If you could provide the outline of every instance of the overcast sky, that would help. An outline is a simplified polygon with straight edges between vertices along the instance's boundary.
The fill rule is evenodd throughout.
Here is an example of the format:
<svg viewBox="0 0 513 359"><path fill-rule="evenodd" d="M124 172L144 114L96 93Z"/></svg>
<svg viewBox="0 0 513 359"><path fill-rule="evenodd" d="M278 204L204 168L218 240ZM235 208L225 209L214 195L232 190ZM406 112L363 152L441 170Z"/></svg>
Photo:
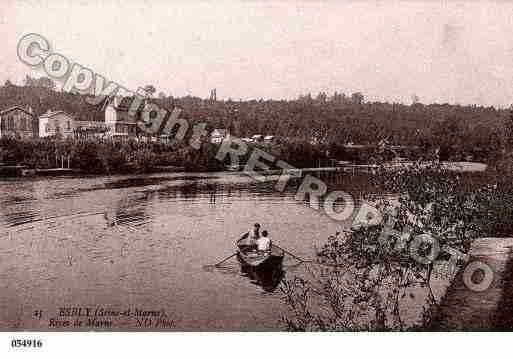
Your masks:
<svg viewBox="0 0 513 359"><path fill-rule="evenodd" d="M503 2L398 2L351 1L303 2L284 1L275 3L226 1L205 2L193 1L115 1L108 0L96 1L22 1L0 0L0 32L4 45L0 53L0 82L10 79L19 85L26 74L39 74L17 60L16 45L24 34L35 32L47 37L54 50L131 89L152 83L158 90L176 96L191 95L207 98L211 88L217 88L218 98L247 99L274 99L295 98L299 93L311 92L314 96L320 91L349 93L361 90L369 100L409 102L415 93L423 103L440 102L509 106L513 101L513 5Z"/></svg>

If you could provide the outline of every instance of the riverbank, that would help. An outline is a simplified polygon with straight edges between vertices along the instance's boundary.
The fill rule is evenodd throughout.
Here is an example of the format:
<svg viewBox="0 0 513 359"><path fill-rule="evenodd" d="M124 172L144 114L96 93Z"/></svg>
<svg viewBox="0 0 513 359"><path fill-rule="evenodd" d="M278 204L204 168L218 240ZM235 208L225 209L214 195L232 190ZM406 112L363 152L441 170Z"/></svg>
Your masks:
<svg viewBox="0 0 513 359"><path fill-rule="evenodd" d="M148 174L161 173L173 173L177 172L192 173L216 172L241 173L251 176L271 176L284 174L296 177L302 177L309 174L325 179L328 175L328 180L334 178L330 176L338 176L346 174L355 175L358 173L366 173L371 174L377 171L379 167L375 165L357 165L348 163L341 166L333 167L304 168L286 169L277 169L245 171L243 166L236 170L229 168L219 171L208 171L187 170L185 166L155 166L146 169L144 173ZM26 166L20 165L16 165L6 166L0 165L0 178L5 177L59 176L64 176L89 174L80 169L72 168L39 168L31 169ZM445 162L441 164L446 170L457 172L482 172L486 171L488 166L482 163L468 162L455 162L451 163ZM385 163L385 167L390 170L407 168L409 166L413 165L413 162L399 164L391 162L392 163ZM128 174L137 172L135 166L126 165L126 169L116 174ZM99 175L105 175L105 173L96 173Z"/></svg>
<svg viewBox="0 0 513 359"><path fill-rule="evenodd" d="M48 177L71 176L79 176L87 173L80 169L68 168L39 168L31 169L26 167L28 166L18 165L4 166L0 165L0 178L10 178L33 177L35 176L40 177ZM155 166L145 172L146 174L165 173L186 172L185 167L173 166ZM117 174L130 174L129 170ZM96 174L101 176L106 174Z"/></svg>
<svg viewBox="0 0 513 359"><path fill-rule="evenodd" d="M16 166L13 171L10 167L4 171L0 171L0 175L19 176L26 174L31 175L48 171L58 173L72 172L86 174L118 174L151 173L162 171L216 171L224 169L224 165L215 159L216 146L206 142L198 151L178 142L166 143L140 142L134 140L118 141L110 139L25 139L1 138L0 143L0 162L7 166ZM26 169L31 171L21 171Z"/></svg>
<svg viewBox="0 0 513 359"><path fill-rule="evenodd" d="M512 271L513 267L513 238L480 238L473 243L469 253L470 258L466 265L462 267L453 280L442 299L440 306L429 330L446 331L475 331L508 330L513 329L512 313L513 307L512 297L513 281ZM484 268L488 267L491 271L487 273L483 272L465 279L465 268L473 263L477 263ZM472 289L468 284L468 280L472 281Z"/></svg>
<svg viewBox="0 0 513 359"><path fill-rule="evenodd" d="M27 139L0 138L0 163L24 167L29 170L37 169L42 170L61 168L69 168L84 174L113 174L152 173L158 171L175 171L176 167L186 172L213 172L225 170L240 171L242 166L233 166L230 154L222 162L217 159L220 145L204 141L199 149L193 148L183 141L155 142L146 142L129 139L121 141L109 138L93 139L51 139L47 138ZM378 167L373 164L377 157L373 160L356 157L344 152L342 144L325 144L313 145L305 141L287 141L283 140L273 143L263 143L247 144L253 148L257 148L280 160L298 169L303 173L310 172L344 172L373 171ZM458 171L483 171L487 164L473 162L444 162L452 169ZM413 165L415 161L387 161L383 159L380 163L390 169ZM237 158L242 165L248 162L252 150ZM275 165L270 171L279 170Z"/></svg>

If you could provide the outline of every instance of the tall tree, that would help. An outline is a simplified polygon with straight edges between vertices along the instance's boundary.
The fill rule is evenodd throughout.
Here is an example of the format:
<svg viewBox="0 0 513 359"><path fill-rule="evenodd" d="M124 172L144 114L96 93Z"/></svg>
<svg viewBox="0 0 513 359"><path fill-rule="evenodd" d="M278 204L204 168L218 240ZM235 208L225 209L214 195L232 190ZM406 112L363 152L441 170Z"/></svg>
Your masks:
<svg viewBox="0 0 513 359"><path fill-rule="evenodd" d="M38 86L52 90L55 90L56 86L55 82L50 78L48 77L42 77L37 80L37 82Z"/></svg>
<svg viewBox="0 0 513 359"><path fill-rule="evenodd" d="M51 90L55 90L56 86L55 82L50 78L48 77L34 78L28 75L27 74L24 80L24 85L28 87L41 87L46 88Z"/></svg>
<svg viewBox="0 0 513 359"><path fill-rule="evenodd" d="M364 95L360 92L356 92L351 95L352 102L356 104L362 104L364 101Z"/></svg>
<svg viewBox="0 0 513 359"><path fill-rule="evenodd" d="M319 102L324 103L326 102L328 97L326 93L324 92L320 92L317 97L316 100Z"/></svg>
<svg viewBox="0 0 513 359"><path fill-rule="evenodd" d="M509 116L506 122L505 127L505 145L507 151L513 151L513 104L510 108L509 112Z"/></svg>
<svg viewBox="0 0 513 359"><path fill-rule="evenodd" d="M156 89L153 85L148 85L144 87L144 91L150 95L152 98L153 96L157 90Z"/></svg>
<svg viewBox="0 0 513 359"><path fill-rule="evenodd" d="M32 76L26 75L24 81L24 86L35 86L36 79L31 77Z"/></svg>

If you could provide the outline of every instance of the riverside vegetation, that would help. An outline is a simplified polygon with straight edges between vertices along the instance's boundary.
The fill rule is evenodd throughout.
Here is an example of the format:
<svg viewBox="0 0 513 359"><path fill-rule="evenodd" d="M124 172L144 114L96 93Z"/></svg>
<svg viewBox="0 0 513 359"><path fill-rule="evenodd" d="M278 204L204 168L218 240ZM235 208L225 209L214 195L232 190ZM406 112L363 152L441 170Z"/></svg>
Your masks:
<svg viewBox="0 0 513 359"><path fill-rule="evenodd" d="M477 174L460 174L448 171L435 161L428 167L418 165L406 167L398 172L383 168L372 178L376 187L397 194L397 201L378 200L375 204L383 214L384 221L379 224L358 228L331 236L326 243L318 252L318 261L320 265L310 266L307 274L286 280L281 286L289 311L282 317L286 328L293 331L356 330L387 331L421 330L429 328L439 304L432 288L437 271L446 270L450 279L464 264L463 260L456 261L454 267L448 266L451 255L444 247L467 254L474 238L483 237L505 237L513 235L513 154L505 155L488 172ZM426 232L437 239L439 250L434 257L422 262L415 259L409 250L415 236ZM379 238L384 226L393 215L394 228L402 233L407 229L410 233L403 249L398 249L396 239L392 236L385 241ZM422 243L417 253L422 256L430 254L434 244Z"/></svg>
<svg viewBox="0 0 513 359"><path fill-rule="evenodd" d="M330 95L323 92L314 97L309 94L290 100L257 100L237 101L227 100L213 101L190 96L180 97L167 96L161 93L158 98L150 98L151 102L170 111L174 108L182 109L181 115L193 125L197 122L205 122L209 129L224 128L238 138L250 137L255 134L273 135L282 140L282 144L275 145L272 150L282 159L297 167L302 167L329 158L366 162L370 159L373 146L385 139L391 144L417 148L406 156L412 158L427 157L436 150L441 161L460 161L470 158L474 161L491 163L500 158L503 149L508 143L513 126L510 110L472 105L466 106L443 104L424 104L417 102L410 105L366 101L362 93L354 93L350 96L337 92ZM28 75L23 86L18 86L8 81L0 89L0 110L15 106L30 106L36 115L33 126L37 129L37 117L49 110L62 110L71 114L77 119L104 122L104 103L94 106L87 103L87 96L73 93L55 91L55 84L49 78L33 79ZM344 147L346 143L367 145L371 150L352 153ZM184 154L177 154L182 161L186 159ZM181 144L174 144L174 148L179 148Z"/></svg>
<svg viewBox="0 0 513 359"><path fill-rule="evenodd" d="M161 142L145 142L133 140L125 140L121 141L108 138L70 139L57 139L53 138L31 139L0 138L0 163L22 164L30 168L53 168L61 166L61 157L66 163L69 155L70 167L76 169L85 174L111 174L132 172L143 173L154 171L159 166L173 166L180 167L189 172L196 171L220 171L230 164L230 157L226 158L225 162L221 162L215 158L220 145L204 140L200 149L195 149L187 145L187 140L182 141L174 140L165 143ZM315 146L308 143L297 142L277 142L273 144L249 144L250 147L258 147L265 151L298 167L311 167L316 166L320 163L326 164L330 163L326 153L326 146ZM241 163L245 163L249 157L251 151L247 151L246 155L241 157Z"/></svg>

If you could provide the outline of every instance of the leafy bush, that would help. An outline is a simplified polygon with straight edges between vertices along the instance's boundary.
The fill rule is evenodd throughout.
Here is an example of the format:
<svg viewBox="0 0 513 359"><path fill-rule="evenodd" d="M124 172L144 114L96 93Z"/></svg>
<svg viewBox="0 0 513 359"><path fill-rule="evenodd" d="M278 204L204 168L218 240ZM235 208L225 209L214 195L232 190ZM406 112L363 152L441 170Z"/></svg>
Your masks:
<svg viewBox="0 0 513 359"><path fill-rule="evenodd" d="M422 329L429 324L438 303L431 286L434 271L441 268L449 270L449 279L465 261L453 254L468 252L475 237L513 235L511 225L513 197L511 189L511 173L502 182L475 187L471 186L462 175L448 171L438 163L434 162L427 166L419 163L396 171L383 168L376 174L374 184L385 191L398 194L395 199L381 199L373 203L383 220L363 226L353 226L350 231L331 236L318 253L318 266L309 269L309 274L285 282L282 287L290 312L283 318L288 330L403 330ZM435 240L416 241L419 237L427 234ZM497 179L497 174L488 174L490 180ZM405 235L390 234L393 230Z"/></svg>

